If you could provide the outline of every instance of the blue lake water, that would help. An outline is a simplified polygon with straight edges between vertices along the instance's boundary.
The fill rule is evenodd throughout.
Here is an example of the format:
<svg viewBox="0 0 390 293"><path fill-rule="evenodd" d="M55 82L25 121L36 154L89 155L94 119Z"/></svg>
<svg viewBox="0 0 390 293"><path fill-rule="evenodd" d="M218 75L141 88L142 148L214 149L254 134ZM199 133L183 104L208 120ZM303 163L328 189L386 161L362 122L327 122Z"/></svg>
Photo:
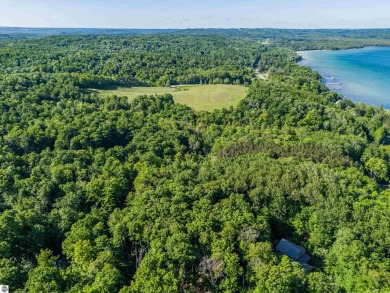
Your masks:
<svg viewBox="0 0 390 293"><path fill-rule="evenodd" d="M383 104L385 108L390 109L390 47L366 47L361 49L357 49L333 51L324 50L318 51L303 51L297 52L304 59L297 64L309 67L321 74L324 83L331 89L356 102L362 102L368 104L380 106Z"/></svg>

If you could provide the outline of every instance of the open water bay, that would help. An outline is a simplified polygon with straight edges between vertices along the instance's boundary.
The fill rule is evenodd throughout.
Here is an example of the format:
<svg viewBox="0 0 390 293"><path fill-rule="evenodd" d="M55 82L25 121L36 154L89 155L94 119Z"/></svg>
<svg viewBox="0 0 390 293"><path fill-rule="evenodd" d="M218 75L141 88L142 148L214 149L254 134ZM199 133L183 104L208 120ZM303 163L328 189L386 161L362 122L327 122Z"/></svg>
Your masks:
<svg viewBox="0 0 390 293"><path fill-rule="evenodd" d="M299 62L300 65L307 66L315 70L322 75L324 83L331 89L354 101L379 106L384 105L385 108L390 109L390 47L366 47L361 49L342 50L334 51L325 50L315 51L302 51L296 52L304 58Z"/></svg>

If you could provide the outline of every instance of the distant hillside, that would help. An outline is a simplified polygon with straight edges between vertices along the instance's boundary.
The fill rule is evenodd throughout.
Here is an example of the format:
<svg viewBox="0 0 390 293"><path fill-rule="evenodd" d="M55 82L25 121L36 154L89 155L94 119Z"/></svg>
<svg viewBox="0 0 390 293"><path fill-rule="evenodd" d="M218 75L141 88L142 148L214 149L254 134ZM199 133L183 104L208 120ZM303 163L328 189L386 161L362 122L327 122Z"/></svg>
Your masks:
<svg viewBox="0 0 390 293"><path fill-rule="evenodd" d="M171 33L179 30L174 29L117 29L95 28L37 28L15 27L0 27L0 38L6 36L15 38L16 37L40 37L58 35L80 35L103 34L144 34L167 33Z"/></svg>
<svg viewBox="0 0 390 293"><path fill-rule="evenodd" d="M0 40L9 39L17 39L64 35L138 35L161 34L172 34L186 36L222 36L259 43L270 46L282 46L289 47L295 50L340 49L356 48L367 46L390 46L390 29L285 29L265 28L253 29L243 28L221 29L216 28L198 29L119 29L97 28L35 28L13 27L0 27Z"/></svg>

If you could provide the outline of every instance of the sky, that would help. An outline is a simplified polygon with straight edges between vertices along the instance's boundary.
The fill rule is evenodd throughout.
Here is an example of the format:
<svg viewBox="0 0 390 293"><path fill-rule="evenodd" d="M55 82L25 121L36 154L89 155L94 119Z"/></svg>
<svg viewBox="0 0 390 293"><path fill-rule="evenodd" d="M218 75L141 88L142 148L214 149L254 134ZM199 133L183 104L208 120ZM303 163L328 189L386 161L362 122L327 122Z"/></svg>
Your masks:
<svg viewBox="0 0 390 293"><path fill-rule="evenodd" d="M5 0L0 0L0 26L36 27L117 28L276 28L390 28L390 0L385 0L242 0L238 1L226 0L126 0Z"/></svg>

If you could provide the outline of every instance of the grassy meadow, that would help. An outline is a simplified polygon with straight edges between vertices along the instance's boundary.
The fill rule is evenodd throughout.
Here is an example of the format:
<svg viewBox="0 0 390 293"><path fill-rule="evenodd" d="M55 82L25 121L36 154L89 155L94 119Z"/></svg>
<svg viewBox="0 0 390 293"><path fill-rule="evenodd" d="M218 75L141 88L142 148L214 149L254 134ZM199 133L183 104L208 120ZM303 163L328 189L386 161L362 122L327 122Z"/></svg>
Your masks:
<svg viewBox="0 0 390 293"><path fill-rule="evenodd" d="M238 102L246 96L247 92L247 88L243 86L233 85L187 85L189 86L165 87L135 87L129 88L123 87L119 87L115 89L103 90L94 90L102 96L111 96L109 95L126 96L130 100L131 100L141 95L149 95L171 93L176 103L184 104L198 111L204 110L209 111L217 109L227 108L231 106L236 106Z"/></svg>

